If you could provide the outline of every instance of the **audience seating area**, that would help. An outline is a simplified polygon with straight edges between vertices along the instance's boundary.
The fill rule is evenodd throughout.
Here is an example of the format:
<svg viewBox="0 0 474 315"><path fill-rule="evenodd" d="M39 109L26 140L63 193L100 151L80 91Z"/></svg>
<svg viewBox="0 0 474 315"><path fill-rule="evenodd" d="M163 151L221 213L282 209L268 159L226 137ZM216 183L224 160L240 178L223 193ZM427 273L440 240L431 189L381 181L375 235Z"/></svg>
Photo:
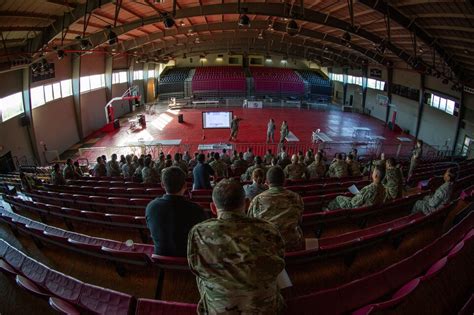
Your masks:
<svg viewBox="0 0 474 315"><path fill-rule="evenodd" d="M233 96L246 96L246 78L242 67L234 66L214 66L212 67L198 67L193 77L192 84L192 89L194 95L203 96L206 94L215 95L221 95L221 94Z"/></svg>
<svg viewBox="0 0 474 315"><path fill-rule="evenodd" d="M257 96L270 95L274 95L279 96L284 95L303 96L305 92L304 83L294 70L285 68L254 67L251 67L250 70L254 79L255 93Z"/></svg>
<svg viewBox="0 0 474 315"><path fill-rule="evenodd" d="M332 92L332 90L330 80L324 78L314 71L310 70L297 70L297 71L310 86L310 93L312 94L326 96L330 96Z"/></svg>
<svg viewBox="0 0 474 315"><path fill-rule="evenodd" d="M160 99L166 99L167 95L165 94L182 93L181 97L184 97L184 81L188 76L191 68L172 68L163 72L160 76L158 87L158 92L160 95Z"/></svg>

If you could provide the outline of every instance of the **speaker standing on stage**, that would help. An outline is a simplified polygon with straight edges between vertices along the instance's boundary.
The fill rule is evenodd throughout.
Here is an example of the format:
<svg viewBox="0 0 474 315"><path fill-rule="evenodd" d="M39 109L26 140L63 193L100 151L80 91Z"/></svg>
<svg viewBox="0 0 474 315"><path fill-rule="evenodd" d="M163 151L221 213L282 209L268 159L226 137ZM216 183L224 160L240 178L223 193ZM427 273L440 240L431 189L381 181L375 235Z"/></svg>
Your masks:
<svg viewBox="0 0 474 315"><path fill-rule="evenodd" d="M236 116L235 115L231 123L231 134L229 140L230 141L234 140L235 141L237 137L239 128L239 124L242 119L243 118L239 118Z"/></svg>
<svg viewBox="0 0 474 315"><path fill-rule="evenodd" d="M274 144L274 138L275 124L273 119L271 118L269 122L268 121L267 130L267 137L266 142L269 143L271 139L272 144L273 142Z"/></svg>
<svg viewBox="0 0 474 315"><path fill-rule="evenodd" d="M284 143L286 137L288 136L289 132L288 125L286 121L283 121L280 130L280 143Z"/></svg>

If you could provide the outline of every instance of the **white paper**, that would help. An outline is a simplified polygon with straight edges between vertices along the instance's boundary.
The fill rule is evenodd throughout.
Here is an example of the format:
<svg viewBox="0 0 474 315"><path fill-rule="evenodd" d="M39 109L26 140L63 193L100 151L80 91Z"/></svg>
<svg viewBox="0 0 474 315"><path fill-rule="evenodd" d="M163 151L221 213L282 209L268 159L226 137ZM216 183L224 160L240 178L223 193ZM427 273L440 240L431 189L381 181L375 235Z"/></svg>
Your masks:
<svg viewBox="0 0 474 315"><path fill-rule="evenodd" d="M305 248L306 250L317 249L319 248L319 240L316 238L306 238L305 241Z"/></svg>
<svg viewBox="0 0 474 315"><path fill-rule="evenodd" d="M354 195L359 193L359 192L358 188L354 185L350 186L348 189L353 195L354 193Z"/></svg>
<svg viewBox="0 0 474 315"><path fill-rule="evenodd" d="M281 273L277 276L277 285L279 289L282 289L293 286L292 285L292 283L285 269L283 269Z"/></svg>

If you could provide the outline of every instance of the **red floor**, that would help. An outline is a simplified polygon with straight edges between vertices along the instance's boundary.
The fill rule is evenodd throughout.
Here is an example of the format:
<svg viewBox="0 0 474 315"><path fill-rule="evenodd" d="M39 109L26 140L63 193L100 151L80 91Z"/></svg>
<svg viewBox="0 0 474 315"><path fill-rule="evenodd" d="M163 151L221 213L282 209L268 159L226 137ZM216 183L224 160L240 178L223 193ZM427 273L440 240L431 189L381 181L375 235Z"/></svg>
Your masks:
<svg viewBox="0 0 474 315"><path fill-rule="evenodd" d="M272 117L277 125L275 137L278 142L279 136L279 128L283 120L287 120L290 129L301 142L289 144L288 147L296 147L303 149L311 145L311 132L319 128L336 142L352 142L354 127L366 127L371 129L371 136L382 136L386 138L384 146L382 150L389 154L395 154L399 144L397 137L401 135L393 132L384 126L382 122L376 119L359 114L336 111L323 111L287 108L283 109L274 108L256 109L230 108L233 113L244 119L240 123L239 133L235 148L240 151L249 144L253 144L258 154L262 154L265 147L267 122ZM230 129L202 129L202 111L209 111L216 110L215 108L201 109L188 109L177 111L168 111L161 114L146 115L147 128L141 131L131 132L125 123L118 132L108 133L95 143L94 147L124 146L131 142L142 140L148 141L155 140L164 140L181 139L183 144L189 145L184 148L192 151L196 150L198 144L228 142ZM351 143L330 146L333 151L344 152L350 149ZM403 145L402 152L405 153L411 150L412 144L408 143ZM179 124L177 117L178 113L183 114L185 123ZM366 151L366 146L360 146L361 152ZM165 151L175 151L169 148ZM376 152L372 149L369 153ZM225 112L227 108L221 108Z"/></svg>

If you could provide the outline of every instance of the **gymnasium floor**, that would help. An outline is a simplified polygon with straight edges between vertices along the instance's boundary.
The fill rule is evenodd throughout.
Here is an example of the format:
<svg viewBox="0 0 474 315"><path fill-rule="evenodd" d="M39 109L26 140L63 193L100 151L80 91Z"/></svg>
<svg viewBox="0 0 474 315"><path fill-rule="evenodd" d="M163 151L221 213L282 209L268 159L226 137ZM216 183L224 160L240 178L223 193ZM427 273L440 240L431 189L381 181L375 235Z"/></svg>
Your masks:
<svg viewBox="0 0 474 315"><path fill-rule="evenodd" d="M146 113L147 128L143 130L132 131L129 127L128 117L121 119L121 128L113 132L105 132L99 131L87 138L85 142L90 149L90 153L97 155L93 148L125 146L142 141L165 140L176 140L180 139L182 144L186 144L186 149L193 151L201 144L228 143L230 129L202 129L202 111L230 111L242 119L237 140L232 144L240 150L250 144L261 147L257 151L263 151L265 145L267 124L270 118L274 118L276 125L275 140L278 142L280 125L284 119L288 122L289 130L300 140L287 145L303 148L311 145L311 137L312 131L319 129L336 142L353 142L354 127L363 127L370 128L370 136L380 136L385 137L383 151L389 154L395 154L400 143L397 137L408 137L405 135L397 134L385 127L384 123L374 118L356 113L349 113L331 109L321 110L290 108L275 108L253 109L230 107L170 110L165 106L155 106L154 113ZM332 149L343 152L350 149L350 143L334 145ZM412 148L412 143L403 143L401 154L407 154ZM178 114L184 114L184 123L178 123ZM360 152L368 151L362 147ZM169 152L174 151L168 148Z"/></svg>

